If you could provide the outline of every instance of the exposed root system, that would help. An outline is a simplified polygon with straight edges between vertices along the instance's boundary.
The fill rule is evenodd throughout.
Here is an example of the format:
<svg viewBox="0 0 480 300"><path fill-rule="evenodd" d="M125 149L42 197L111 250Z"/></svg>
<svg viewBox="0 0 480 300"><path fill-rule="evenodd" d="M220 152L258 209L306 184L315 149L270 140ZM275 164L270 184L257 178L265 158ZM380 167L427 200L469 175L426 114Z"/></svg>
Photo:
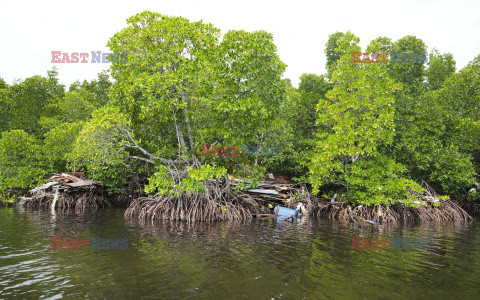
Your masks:
<svg viewBox="0 0 480 300"><path fill-rule="evenodd" d="M80 211L88 209L96 209L108 207L111 207L110 202L103 197L94 188L90 188L83 191L65 192L58 196L58 200L55 205L56 209L65 210L71 210ZM43 209L50 210L54 197L54 195L50 193L37 193L34 197L25 200L25 208L30 210Z"/></svg>
<svg viewBox="0 0 480 300"><path fill-rule="evenodd" d="M125 207L129 205L125 213L126 220L143 223L172 221L205 222L232 220L247 220L253 217L262 218L278 217L273 212L272 207L279 205L301 210L304 215L322 219L328 219L366 224L402 224L422 222L457 222L469 221L473 218L456 203L450 200L440 200L436 194L427 184L423 182L424 194L410 190L410 195L417 199L414 203L418 207L410 207L400 203L389 206L367 206L363 205L352 207L347 202L337 201L335 196L331 199L320 199L310 194L305 185L277 184L262 181L256 188L248 188L242 192L235 190L240 180L230 180L226 178L208 180L204 184L205 192L191 192L175 191L169 195L157 195L150 197L140 197L132 201L132 195L118 195L107 200L102 192L93 185L88 185L73 189L63 184L64 192L58 193L59 188L53 189L50 183L37 190L32 198L23 198L25 209L50 209L57 193L56 209L64 211L70 210L81 211L108 207L112 207L111 203ZM480 215L480 205L470 204L469 211Z"/></svg>
<svg viewBox="0 0 480 300"><path fill-rule="evenodd" d="M234 192L228 180L214 180L206 182L205 191L201 193L195 192L185 192L177 191L171 195L157 195L151 198L144 197L134 200L125 212L125 217L130 220L135 219L141 222L149 221L168 220L203 221L207 222L221 220L244 220L252 218L252 204L245 198Z"/></svg>
<svg viewBox="0 0 480 300"><path fill-rule="evenodd" d="M341 202L329 202L325 201L313 206L307 206L310 213L317 217L331 219L359 221L369 220L380 224L395 223L434 222L450 222L469 221L473 219L467 212L454 202L450 200L443 201L438 199L434 191L426 183L422 183L425 189L424 195L413 191L411 193L418 198L418 207L408 207L403 204L399 203L389 206L358 206L352 209L348 204ZM349 214L349 206L351 210Z"/></svg>
<svg viewBox="0 0 480 300"><path fill-rule="evenodd" d="M480 203L476 202L468 201L464 201L460 203L461 207L471 215L476 217L480 216Z"/></svg>
<svg viewBox="0 0 480 300"><path fill-rule="evenodd" d="M465 211L452 201L448 200L441 202L438 207L430 205L424 206L423 205L417 208L413 207L407 207L401 204L396 204L389 207L383 206L376 206L372 207L362 206L356 207L352 209L352 214L360 219L370 220L380 224L391 223L408 223L419 222L468 221L472 219ZM327 202L319 205L317 209L310 212L315 216L321 218L336 219L348 221L351 217L348 211L348 204L339 205L337 204L333 205Z"/></svg>
<svg viewBox="0 0 480 300"><path fill-rule="evenodd" d="M126 219L137 219L140 221L177 220L198 221L235 220L242 220L249 219L253 216L250 211L237 196L229 199L222 199L206 193L182 193L177 196L161 196L154 198L141 198L134 200L125 213Z"/></svg>

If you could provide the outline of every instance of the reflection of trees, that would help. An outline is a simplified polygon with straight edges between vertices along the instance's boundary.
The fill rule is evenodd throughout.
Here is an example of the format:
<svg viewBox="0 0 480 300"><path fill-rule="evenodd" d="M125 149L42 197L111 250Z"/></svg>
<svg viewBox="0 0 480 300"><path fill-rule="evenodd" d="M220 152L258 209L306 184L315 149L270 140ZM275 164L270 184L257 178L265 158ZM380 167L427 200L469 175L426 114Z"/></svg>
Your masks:
<svg viewBox="0 0 480 300"><path fill-rule="evenodd" d="M37 223L31 222L32 216L28 214L20 215L16 213L14 208L4 208L0 210L0 245L6 247L14 249L21 248L33 240L31 239L36 238L29 233L39 228Z"/></svg>
<svg viewBox="0 0 480 300"><path fill-rule="evenodd" d="M231 295L257 298L261 295L264 298L278 297L280 295L293 297L298 294L297 286L304 268L302 261L307 257L310 232L313 228L306 224L277 224L272 220L239 222L199 223L190 224L183 222L166 222L144 228L150 238L143 243L142 250L148 263L158 270L175 270L175 282L171 285L178 287L183 285L188 290L198 289L192 296L216 296L227 299Z"/></svg>
<svg viewBox="0 0 480 300"><path fill-rule="evenodd" d="M195 248L186 247L181 243L172 243L166 242L160 239L144 239L139 242L139 249L143 254L141 259L143 265L149 266L146 272L152 276L156 276L160 272L166 274L175 269L175 274L163 277L169 281L161 283L169 290L193 290L200 285L203 281L206 270L203 266L206 265L204 259L196 252Z"/></svg>
<svg viewBox="0 0 480 300"><path fill-rule="evenodd" d="M478 230L468 230L469 226L465 224L453 224L441 226L431 224L413 227L394 227L390 228L374 227L345 227L339 232L321 231L313 241L309 267L305 272L310 282L304 285L305 290L314 287L315 297L320 298L330 297L337 298L360 298L375 299L380 298L393 299L400 298L433 297L443 292L446 296L452 294L449 288L442 289L426 287L427 283L437 284L443 281L451 283L451 276L458 276L460 282L463 277L467 283L474 272L477 282L479 278L478 268L480 263ZM413 239L424 238L429 240L428 250L415 249L401 250L396 249L376 250L369 249L365 250L351 249L351 239L355 235L366 239L400 237ZM456 262L465 267L464 259L474 262L475 268L471 267L471 273L467 272L462 268L455 268L455 275L451 274L450 265ZM471 293L466 290L457 287L459 294ZM465 251L465 245L469 249L476 249L475 252Z"/></svg>
<svg viewBox="0 0 480 300"><path fill-rule="evenodd" d="M234 298L240 296L247 298L337 298L398 299L448 297L453 295L475 298L480 278L480 224L425 225L408 227L362 226L331 221L277 224L274 220L206 223L166 222L140 227L125 222L121 211L111 210L82 215L58 213L55 220L48 214L40 212L19 214L11 210L2 209L0 215L0 276L12 281L0 283L0 292L7 297L20 292L31 291L33 297L62 295L66 297L85 296L92 298L132 298L136 297L169 298ZM129 238L129 248L125 250L50 250L50 236L69 238ZM429 242L427 250L351 250L351 239L354 235L369 239L400 237L416 239L425 237ZM7 285L12 286L26 282L30 283L3 292ZM24 255L8 257L11 253Z"/></svg>

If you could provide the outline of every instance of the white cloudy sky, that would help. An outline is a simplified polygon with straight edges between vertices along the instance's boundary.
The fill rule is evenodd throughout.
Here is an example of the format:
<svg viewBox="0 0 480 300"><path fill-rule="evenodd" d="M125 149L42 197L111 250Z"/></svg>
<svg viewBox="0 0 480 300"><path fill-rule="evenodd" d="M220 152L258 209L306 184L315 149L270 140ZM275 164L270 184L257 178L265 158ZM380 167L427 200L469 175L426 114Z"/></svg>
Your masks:
<svg viewBox="0 0 480 300"><path fill-rule="evenodd" d="M126 18L144 10L149 10L168 15L180 15L195 21L202 19L213 24L224 33L229 29L264 30L273 33L280 57L288 66L284 78L290 78L296 84L301 73L325 73L325 63L324 46L331 32L350 30L361 39L361 44L364 48L374 37L387 36L395 40L409 34L419 37L428 45L429 50L435 47L442 52L452 52L457 62L457 68L461 68L480 53L480 1L430 1L426 0L380 1L283 1L243 0L239 1L189 0L138 0L118 1L84 0L80 1L30 0L0 0L0 74L8 83L37 74L46 75L46 71L55 65L59 68L61 82L67 85L78 79L93 79L99 71L109 68L109 64L51 64L51 51L73 52L108 51L105 45L112 35L126 26Z"/></svg>

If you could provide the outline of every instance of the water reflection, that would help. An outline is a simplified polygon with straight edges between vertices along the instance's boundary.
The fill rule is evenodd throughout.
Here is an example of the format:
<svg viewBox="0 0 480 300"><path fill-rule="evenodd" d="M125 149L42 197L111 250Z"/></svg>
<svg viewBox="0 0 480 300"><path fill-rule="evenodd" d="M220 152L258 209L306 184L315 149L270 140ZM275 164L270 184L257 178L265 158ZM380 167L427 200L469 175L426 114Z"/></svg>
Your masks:
<svg viewBox="0 0 480 300"><path fill-rule="evenodd" d="M21 212L10 209L0 209L0 298L53 298L60 297L123 298L256 298L260 299L283 298L352 298L381 299L452 297L476 298L480 295L478 287L480 280L480 227L477 222L444 225L432 224L405 227L383 226L360 226L346 223L306 220L299 222L277 224L274 219L211 223L192 223L169 221L141 226L123 219L123 210L108 210L82 213L58 212L54 219L50 214L41 212ZM51 250L51 240L53 236L71 239L96 237L129 240L128 249ZM352 249L352 236L368 239L400 237L428 239L428 249Z"/></svg>

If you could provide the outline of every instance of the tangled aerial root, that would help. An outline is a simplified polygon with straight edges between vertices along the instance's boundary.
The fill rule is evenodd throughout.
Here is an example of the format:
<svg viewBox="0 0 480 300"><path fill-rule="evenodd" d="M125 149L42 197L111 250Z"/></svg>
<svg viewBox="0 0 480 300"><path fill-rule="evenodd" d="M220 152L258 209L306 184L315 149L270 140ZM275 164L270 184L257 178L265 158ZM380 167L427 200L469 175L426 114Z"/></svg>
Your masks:
<svg viewBox="0 0 480 300"><path fill-rule="evenodd" d="M402 204L395 204L389 207L383 206L375 206L371 207L363 206L352 208L352 214L366 220L370 220L381 224L390 223L402 223L427 222L440 222L449 221L453 222L464 221L468 221L473 219L464 210L455 203L449 200L441 202L439 206L423 205L417 208L413 207L407 207ZM320 218L337 219L347 221L351 218L348 212L348 205L332 205L328 203L319 204L319 208L310 212L315 216Z"/></svg>
<svg viewBox="0 0 480 300"><path fill-rule="evenodd" d="M63 193L59 195L58 200L56 203L56 209L65 210L71 210L80 211L90 209L98 209L112 206L109 201L104 198L103 196L99 195L95 189L87 189L83 191L79 191ZM41 209L50 210L55 195L44 193L36 194L33 198L25 200L25 209L34 210Z"/></svg>
<svg viewBox="0 0 480 300"><path fill-rule="evenodd" d="M361 205L353 208L347 203L330 199L320 199L311 194L305 185L295 188L291 186L283 190L274 197L267 195L260 196L236 191L228 180L211 180L206 183L204 192L191 192L175 191L170 195L157 195L150 197L141 197L131 201L131 195L118 195L111 201L115 204L129 205L125 213L126 220L143 223L163 221L186 221L190 222L201 221L207 222L231 220L248 220L255 216L259 218L265 215L275 217L268 205L283 205L290 208L298 208L300 202L305 210L303 214L314 218L338 220L345 222L370 220L380 224L391 224L425 222L461 222L473 220L471 216L456 203L450 200L441 201L432 189L424 182L424 193L410 191L411 196L418 200L418 207L409 207L401 203L396 203L389 206L382 205L370 206ZM112 207L111 203L94 187L80 190L68 191L60 194L55 208L63 210L73 210L77 212L108 207ZM54 198L53 193L39 192L31 199L25 198L25 209L50 209ZM471 210L480 214L480 205L471 205Z"/></svg>
<svg viewBox="0 0 480 300"><path fill-rule="evenodd" d="M382 224L412 223L419 222L460 222L473 220L467 212L454 202L450 200L443 201L438 199L434 191L424 182L425 194L411 191L412 195L416 196L423 203L418 207L408 207L403 204L399 203L388 206L379 205L375 206L358 206L352 209L352 214L359 219L370 220ZM305 204L307 214L317 218L333 219L349 222L351 217L348 211L349 205L343 202L334 202L326 200L322 201L312 196L304 186L297 194L296 200ZM292 208L296 204L290 204Z"/></svg>
<svg viewBox="0 0 480 300"><path fill-rule="evenodd" d="M246 204L237 196L233 194L222 197L218 195L209 193L179 193L175 196L158 196L154 198L139 198L133 201L124 214L128 220L137 219L141 222L149 220L153 221L164 220L206 221L229 220L244 220L252 218L252 213Z"/></svg>

